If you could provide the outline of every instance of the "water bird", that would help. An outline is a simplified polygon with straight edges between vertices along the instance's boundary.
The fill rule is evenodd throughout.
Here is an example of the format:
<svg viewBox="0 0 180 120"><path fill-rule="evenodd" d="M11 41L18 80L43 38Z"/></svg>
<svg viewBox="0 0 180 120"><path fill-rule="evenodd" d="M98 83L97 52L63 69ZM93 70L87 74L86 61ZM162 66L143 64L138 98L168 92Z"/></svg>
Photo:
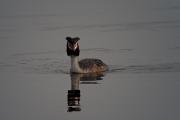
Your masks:
<svg viewBox="0 0 180 120"><path fill-rule="evenodd" d="M108 67L102 60L93 58L87 58L80 60L79 59L80 51L78 41L81 39L78 37L73 37L75 38L70 37L66 37L67 42L66 51L68 56L70 56L71 62L71 67L70 72L73 73L95 73L104 72L108 70Z"/></svg>

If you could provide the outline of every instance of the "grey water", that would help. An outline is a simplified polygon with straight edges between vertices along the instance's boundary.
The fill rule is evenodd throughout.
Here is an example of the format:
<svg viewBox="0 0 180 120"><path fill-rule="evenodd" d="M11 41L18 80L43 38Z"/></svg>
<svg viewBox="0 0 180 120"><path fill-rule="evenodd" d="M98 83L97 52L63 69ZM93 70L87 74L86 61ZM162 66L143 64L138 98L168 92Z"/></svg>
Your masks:
<svg viewBox="0 0 180 120"><path fill-rule="evenodd" d="M51 119L58 120L85 120L97 119L100 120L107 120L111 119L116 120L180 120L180 93L180 33L180 0L97 0L86 1L84 0L39 0L35 1L29 0L1 0L0 3L0 120L47 120ZM66 54L66 36L76 36L80 37L80 58L98 58L104 61L109 67L109 71L101 74L73 75L69 74L70 64L70 59Z"/></svg>

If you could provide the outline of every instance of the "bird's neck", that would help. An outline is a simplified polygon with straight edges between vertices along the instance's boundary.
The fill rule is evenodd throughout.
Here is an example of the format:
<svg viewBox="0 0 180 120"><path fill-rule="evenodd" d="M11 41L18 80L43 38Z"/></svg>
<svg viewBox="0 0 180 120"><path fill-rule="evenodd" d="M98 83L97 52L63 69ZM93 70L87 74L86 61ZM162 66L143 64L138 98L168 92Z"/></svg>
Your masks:
<svg viewBox="0 0 180 120"><path fill-rule="evenodd" d="M79 57L77 56L71 56L71 72L74 73L81 73L83 71L80 69L79 62Z"/></svg>

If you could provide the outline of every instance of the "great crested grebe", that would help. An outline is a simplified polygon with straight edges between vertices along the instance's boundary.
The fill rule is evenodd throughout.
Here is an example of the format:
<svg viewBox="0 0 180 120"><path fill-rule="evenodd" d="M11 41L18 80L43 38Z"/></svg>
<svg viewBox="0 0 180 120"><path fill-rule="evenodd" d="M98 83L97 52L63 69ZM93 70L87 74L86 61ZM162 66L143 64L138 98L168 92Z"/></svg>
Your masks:
<svg viewBox="0 0 180 120"><path fill-rule="evenodd" d="M79 61L79 57L80 51L78 41L79 40L81 39L78 37L73 38L69 37L66 37L67 42L67 46L66 51L67 51L67 55L70 56L71 60L71 73L94 73L103 72L108 70L108 66L99 59L89 58L83 59Z"/></svg>

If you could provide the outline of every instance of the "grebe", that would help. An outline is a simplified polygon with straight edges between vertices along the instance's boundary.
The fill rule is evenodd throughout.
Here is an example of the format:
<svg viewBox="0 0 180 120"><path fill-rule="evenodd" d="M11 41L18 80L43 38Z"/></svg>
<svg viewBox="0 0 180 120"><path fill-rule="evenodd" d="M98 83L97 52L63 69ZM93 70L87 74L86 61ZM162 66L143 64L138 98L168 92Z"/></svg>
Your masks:
<svg viewBox="0 0 180 120"><path fill-rule="evenodd" d="M78 37L73 38L69 37L66 37L67 42L67 46L66 51L67 51L67 55L70 56L71 60L71 68L70 72L73 73L94 73L103 72L108 70L108 66L99 59L89 58L83 59L79 61L79 57L80 51L78 41L81 39Z"/></svg>

